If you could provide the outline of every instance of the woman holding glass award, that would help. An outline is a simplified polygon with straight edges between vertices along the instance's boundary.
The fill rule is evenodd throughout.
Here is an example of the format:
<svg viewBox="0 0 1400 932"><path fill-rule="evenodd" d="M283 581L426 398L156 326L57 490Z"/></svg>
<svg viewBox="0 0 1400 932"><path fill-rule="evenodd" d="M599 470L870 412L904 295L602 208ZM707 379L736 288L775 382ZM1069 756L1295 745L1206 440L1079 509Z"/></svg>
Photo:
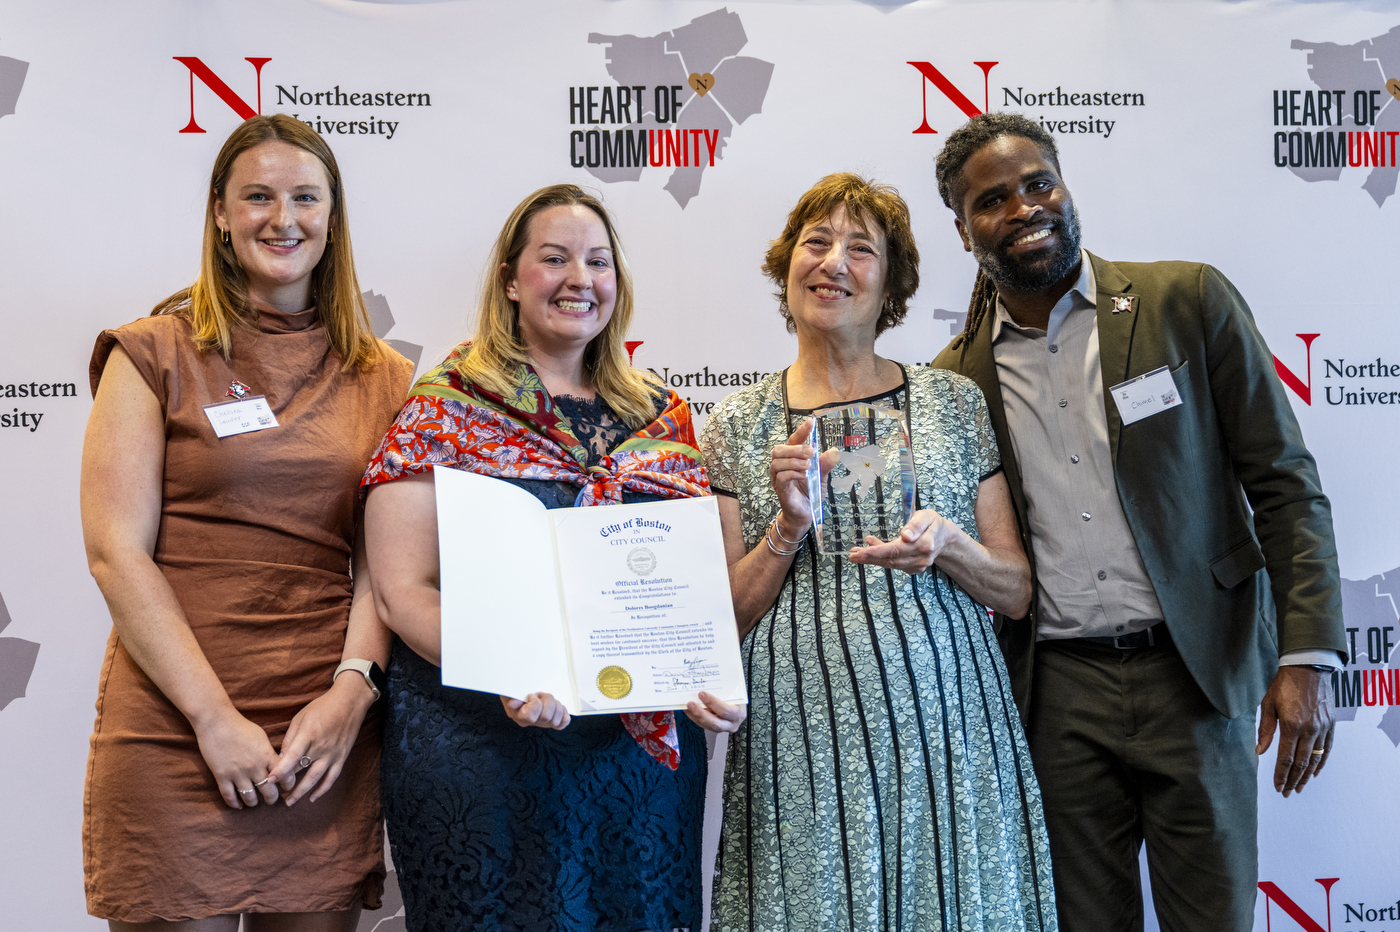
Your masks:
<svg viewBox="0 0 1400 932"><path fill-rule="evenodd" d="M713 906L714 929L879 928L893 930L1056 930L1042 803L987 608L1020 618L1029 608L1030 579L985 402L973 382L944 370L903 366L874 354L875 337L901 321L918 283L918 259L906 205L895 191L849 173L825 177L801 198L766 255L764 270L781 289L779 308L799 342L792 366L724 399L706 423L700 443L720 510L750 697L750 716L729 744L723 827ZM807 479L820 460L817 524Z"/></svg>
<svg viewBox="0 0 1400 932"><path fill-rule="evenodd" d="M534 692L522 700L442 686L438 533L432 465L445 465L512 482L552 508L676 499L709 494L687 406L652 377L630 366L623 341L633 311L630 278L609 217L599 202L571 184L537 190L515 209L499 236L474 338L419 380L366 473L368 550L381 617L397 635L392 650L382 778L391 845L412 932L482 928L521 930L697 930L701 919L699 856L707 750L700 727L670 712L572 717L556 696ZM707 703L691 703L686 715L711 730L734 731L745 711L702 693ZM540 566L539 585L557 585L537 553L519 553L520 561ZM462 526L449 533L490 535L487 527Z"/></svg>

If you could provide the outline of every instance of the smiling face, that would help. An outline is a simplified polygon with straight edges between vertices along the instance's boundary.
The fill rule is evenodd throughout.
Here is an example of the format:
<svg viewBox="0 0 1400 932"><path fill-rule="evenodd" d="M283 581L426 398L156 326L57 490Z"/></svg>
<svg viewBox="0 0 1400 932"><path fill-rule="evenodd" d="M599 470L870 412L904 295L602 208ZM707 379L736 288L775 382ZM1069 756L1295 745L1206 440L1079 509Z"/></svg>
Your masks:
<svg viewBox="0 0 1400 932"><path fill-rule="evenodd" d="M613 312L617 288L615 261L607 229L597 213L581 205L551 207L535 215L530 222L528 244L520 255L513 273L507 264L501 267L507 297L517 304L521 338L528 348L555 356L580 355L607 324Z"/></svg>
<svg viewBox="0 0 1400 932"><path fill-rule="evenodd" d="M1033 140L1008 134L992 140L967 159L962 172L961 208L955 224L967 250L973 252L980 265L998 286L1025 293L1049 291L1074 271L1081 259L1079 222L1069 193L1055 168Z"/></svg>
<svg viewBox="0 0 1400 932"><path fill-rule="evenodd" d="M848 214L844 205L838 205L829 217L803 226L793 250L786 283L787 303L799 333L843 331L873 340L882 306L886 298L885 281L887 267L886 242L883 230L872 220L867 220L864 231Z"/></svg>
<svg viewBox="0 0 1400 932"><path fill-rule="evenodd" d="M324 252L333 210L330 181L321 161L310 152L284 142L272 141L256 145L236 157L221 196L214 204L215 221L220 230L226 232L244 274L251 302L286 312L302 311L310 306L311 275Z"/></svg>

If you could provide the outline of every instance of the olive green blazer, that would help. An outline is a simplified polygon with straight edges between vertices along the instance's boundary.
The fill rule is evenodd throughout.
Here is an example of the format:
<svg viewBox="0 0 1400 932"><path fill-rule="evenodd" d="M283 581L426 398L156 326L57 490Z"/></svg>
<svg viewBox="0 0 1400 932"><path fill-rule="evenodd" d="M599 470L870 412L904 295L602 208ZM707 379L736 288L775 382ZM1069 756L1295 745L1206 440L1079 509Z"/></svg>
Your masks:
<svg viewBox="0 0 1400 932"><path fill-rule="evenodd" d="M1091 255L1097 287L1097 319L1109 440L1120 501L1179 653L1208 699L1228 718L1253 713L1277 671L1279 653L1300 649L1345 650L1339 577L1330 507L1267 347L1242 296L1223 275L1209 265L1181 262L1111 263ZM944 349L931 365L956 371L976 381L986 397L1027 554L1035 568L1020 472L1010 440L991 343L992 324L989 318L960 350ZM1183 404L1124 426L1108 391L1113 385L1166 365L1170 369ZM1031 699L1036 608L1022 620L999 618L998 631L1023 716ZM1131 296L1131 309L1115 313L1113 297Z"/></svg>

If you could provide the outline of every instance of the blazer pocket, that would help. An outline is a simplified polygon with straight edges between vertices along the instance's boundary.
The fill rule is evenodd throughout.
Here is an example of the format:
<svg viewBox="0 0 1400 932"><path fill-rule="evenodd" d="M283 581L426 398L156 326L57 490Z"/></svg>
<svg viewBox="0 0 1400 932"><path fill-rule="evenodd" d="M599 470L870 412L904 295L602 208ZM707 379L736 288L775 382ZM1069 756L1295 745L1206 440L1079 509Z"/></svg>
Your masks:
<svg viewBox="0 0 1400 932"><path fill-rule="evenodd" d="M1190 394L1189 375L1188 369L1189 359L1187 359L1178 366L1169 370L1170 374L1177 389L1179 395L1184 397Z"/></svg>
<svg viewBox="0 0 1400 932"><path fill-rule="evenodd" d="M1210 569L1219 585L1226 589L1232 589L1266 566L1266 560L1257 542L1251 536L1211 562Z"/></svg>

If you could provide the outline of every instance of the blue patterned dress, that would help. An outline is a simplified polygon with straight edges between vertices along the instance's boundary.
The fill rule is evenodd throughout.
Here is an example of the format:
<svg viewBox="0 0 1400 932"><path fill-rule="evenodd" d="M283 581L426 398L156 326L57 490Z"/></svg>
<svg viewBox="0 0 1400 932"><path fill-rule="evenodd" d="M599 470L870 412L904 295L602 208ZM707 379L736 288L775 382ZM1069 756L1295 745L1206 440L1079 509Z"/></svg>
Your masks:
<svg viewBox="0 0 1400 932"><path fill-rule="evenodd" d="M1055 932L1057 926L1042 805L1009 681L987 612L939 570L912 575L818 556L809 542L795 559L775 603L742 641L750 698L748 721L730 743L725 783L725 811L715 885L712 928L716 932L789 932L893 930L912 932ZM979 483L1001 467L984 399L973 382L945 370L910 368L903 388L869 401L909 412L920 508L933 508L975 537L974 505ZM738 496L747 547L761 546L766 526L779 507L768 474L772 448L784 442L805 412L786 410L781 372L726 398L708 418L700 442L714 492Z"/></svg>
<svg viewBox="0 0 1400 932"><path fill-rule="evenodd" d="M615 715L576 716L563 731L520 727L507 717L496 695L442 686L441 671L395 637L389 671L382 771L383 801L392 853L405 901L408 932L670 932L674 929L699 930L701 908L700 843L707 750L703 731L680 714L675 718L681 758L676 772L650 758ZM605 403L557 396L554 400L594 462L630 433ZM462 431L459 402L433 400L439 407L409 406L396 424L400 433ZM507 478L551 508L574 506L578 488L566 482ZM429 464L380 455L371 468L394 478L428 468ZM626 503L656 500L653 496L624 491ZM435 444L444 461L451 462L448 444Z"/></svg>

